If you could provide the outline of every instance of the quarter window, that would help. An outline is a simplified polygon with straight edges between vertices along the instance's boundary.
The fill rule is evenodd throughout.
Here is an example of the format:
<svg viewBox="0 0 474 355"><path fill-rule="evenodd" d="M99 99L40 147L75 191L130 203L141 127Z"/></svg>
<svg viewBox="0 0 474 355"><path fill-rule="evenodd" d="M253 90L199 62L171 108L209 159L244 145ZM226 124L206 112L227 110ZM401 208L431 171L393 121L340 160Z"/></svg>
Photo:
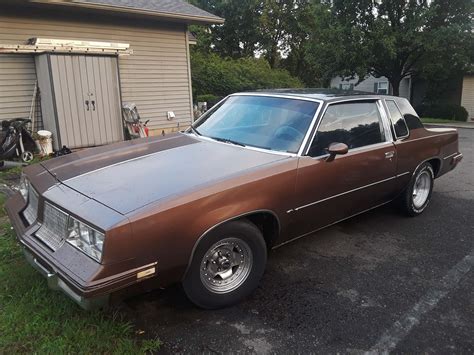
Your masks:
<svg viewBox="0 0 474 355"><path fill-rule="evenodd" d="M385 141L385 137L379 111L375 102L359 102L355 103L349 103L333 104L328 107L323 117L309 151L309 155L314 157L327 154L327 149L331 143L344 143L351 149L377 144Z"/></svg>
<svg viewBox="0 0 474 355"><path fill-rule="evenodd" d="M404 119L402 115L397 106L393 100L386 100L387 107L389 111L391 122L392 120L393 127L397 138L402 138L408 136L409 133L408 128Z"/></svg>

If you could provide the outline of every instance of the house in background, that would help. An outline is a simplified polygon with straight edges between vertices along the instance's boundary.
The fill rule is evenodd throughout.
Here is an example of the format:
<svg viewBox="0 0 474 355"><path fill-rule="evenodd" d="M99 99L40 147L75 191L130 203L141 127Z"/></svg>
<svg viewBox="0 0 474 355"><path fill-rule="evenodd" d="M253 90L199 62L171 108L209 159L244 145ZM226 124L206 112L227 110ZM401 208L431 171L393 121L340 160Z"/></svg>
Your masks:
<svg viewBox="0 0 474 355"><path fill-rule="evenodd" d="M330 87L345 90L356 90L381 94L392 94L393 90L391 85L386 77L381 77L377 78L373 76L369 76L360 82L358 84L359 78L356 76L351 79L345 80L344 78L337 76L331 80ZM410 100L411 94L411 78L407 77L409 78L404 78L400 84L400 96L406 98Z"/></svg>
<svg viewBox="0 0 474 355"><path fill-rule="evenodd" d="M468 112L468 120L474 120L474 75L472 72L458 77L454 77L450 79L448 85L450 88L440 100L440 102L463 106ZM345 90L355 90L385 94L393 94L393 89L386 77L381 77L377 78L373 76L369 76L359 83L357 75L354 79L345 80L339 76L333 78L330 84L331 88L335 88ZM399 96L408 99L415 108L423 102L426 96L426 92L427 88L426 81L418 79L418 80L409 77L403 79L400 84L399 92Z"/></svg>
<svg viewBox="0 0 474 355"><path fill-rule="evenodd" d="M190 24L216 24L225 21L182 0L150 0L144 1L122 0L21 0L11 1L5 0L0 4L0 120L29 117L36 82L39 90L36 128L44 128L53 132L56 149L63 145L74 148L106 144L123 139L121 108L122 102L135 102L143 121L150 120L148 125L151 134L160 134L186 128L192 121L193 108L189 51L190 37L187 29ZM57 44L65 44L64 48Z"/></svg>

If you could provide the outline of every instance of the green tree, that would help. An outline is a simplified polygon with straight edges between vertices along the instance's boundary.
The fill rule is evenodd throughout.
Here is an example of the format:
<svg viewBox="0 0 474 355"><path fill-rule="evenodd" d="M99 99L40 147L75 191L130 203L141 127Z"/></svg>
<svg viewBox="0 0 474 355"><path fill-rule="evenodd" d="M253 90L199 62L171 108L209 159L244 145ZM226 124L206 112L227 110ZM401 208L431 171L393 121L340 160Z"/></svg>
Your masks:
<svg viewBox="0 0 474 355"><path fill-rule="evenodd" d="M241 58L237 59L223 58L214 53L207 54L200 52L194 52L191 58L193 89L193 97L211 94L218 97L222 97L235 92L263 89L297 87L301 87L302 83L298 79L291 76L286 70L278 69L272 69L264 58Z"/></svg>
<svg viewBox="0 0 474 355"><path fill-rule="evenodd" d="M275 20L276 17L284 19L288 10L295 10L295 3L309 0L191 0L196 5L226 19L224 25L200 26L192 26L190 30L196 34L198 41L197 45L192 48L191 55L192 74L194 97L206 95L212 95L222 97L234 92L250 90L274 88L302 87L301 81L294 77L287 71L278 67L281 52L288 48L288 20ZM254 57L257 51L262 54L261 58Z"/></svg>
<svg viewBox="0 0 474 355"><path fill-rule="evenodd" d="M314 0L263 0L263 10L260 22L261 34L262 38L260 44L260 49L270 64L272 68L283 66L298 75L303 74L304 67L304 77L308 77L306 62L304 58L305 48L305 44L308 38L308 30L312 25L313 20L311 8L315 2Z"/></svg>
<svg viewBox="0 0 474 355"><path fill-rule="evenodd" d="M288 70L294 76L298 77L308 86L313 87L322 85L321 76L315 71L315 67L308 62L307 57L307 47L311 32L316 25L315 11L315 7L318 6L315 1L309 0L295 0L293 9L287 17L286 22L286 27L287 35L285 39L283 52L285 56L280 62L280 66Z"/></svg>
<svg viewBox="0 0 474 355"><path fill-rule="evenodd" d="M369 74L379 77L386 76L393 87L394 96L399 94L399 85L402 79L409 76L423 74L427 77L448 75L454 70L463 70L469 65L472 54L472 0L435 0L431 2L424 0L335 0L331 3L323 2L313 8L314 26L310 31L307 49L307 59L317 73L327 80L330 76L339 75L346 77L358 75L361 80ZM439 60L443 65L432 64Z"/></svg>
<svg viewBox="0 0 474 355"><path fill-rule="evenodd" d="M269 63L272 68L275 68L278 64L281 57L281 53L285 48L287 43L288 29L289 22L295 7L295 0L263 0L262 5L262 13L259 26L261 34L260 47Z"/></svg>
<svg viewBox="0 0 474 355"><path fill-rule="evenodd" d="M456 90L456 86L466 71L472 71L474 59L474 43L469 24L472 20L472 16L465 16L469 11L472 15L473 8L471 3L461 0L446 0L434 2L430 20L429 38L426 42L427 50L430 56L424 58L418 69L417 74L427 82L427 94L426 101L431 102L438 102L440 98L447 97L446 92L451 92ZM468 17L470 21L465 21Z"/></svg>
<svg viewBox="0 0 474 355"><path fill-rule="evenodd" d="M260 27L260 19L262 11L262 2L258 0L191 0L193 4L218 16L225 18L225 23L221 25L213 25L202 28L195 26L191 30L198 32L198 48L202 51L213 51L224 57L238 58L247 57L253 57L256 50L261 39Z"/></svg>

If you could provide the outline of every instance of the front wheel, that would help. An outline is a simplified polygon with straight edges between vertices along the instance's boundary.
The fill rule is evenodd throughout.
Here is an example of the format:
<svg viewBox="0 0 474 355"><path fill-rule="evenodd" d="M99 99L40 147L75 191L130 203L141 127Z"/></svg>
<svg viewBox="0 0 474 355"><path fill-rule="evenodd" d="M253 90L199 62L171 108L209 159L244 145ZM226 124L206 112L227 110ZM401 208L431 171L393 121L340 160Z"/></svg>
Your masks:
<svg viewBox="0 0 474 355"><path fill-rule="evenodd" d="M434 184L434 171L430 163L425 163L420 166L412 178L408 186L404 192L400 197L401 206L405 213L411 216L416 216L421 214L427 207L430 201Z"/></svg>
<svg viewBox="0 0 474 355"><path fill-rule="evenodd" d="M260 230L252 223L242 220L227 223L214 229L201 240L197 246L187 273L183 281L183 287L186 294L193 303L200 307L208 309L216 309L234 304L250 294L258 285L265 268L267 256L266 246Z"/></svg>

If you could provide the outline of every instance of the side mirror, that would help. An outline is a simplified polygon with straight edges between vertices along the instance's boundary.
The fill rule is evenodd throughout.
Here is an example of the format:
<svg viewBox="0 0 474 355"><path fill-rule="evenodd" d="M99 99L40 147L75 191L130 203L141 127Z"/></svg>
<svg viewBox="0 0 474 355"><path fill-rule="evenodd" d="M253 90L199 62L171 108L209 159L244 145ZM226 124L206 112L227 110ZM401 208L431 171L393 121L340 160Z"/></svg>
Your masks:
<svg viewBox="0 0 474 355"><path fill-rule="evenodd" d="M343 143L331 143L327 149L328 154L329 152L329 157L325 160L328 162L332 161L335 159L336 155L342 155L347 154L349 149L347 145Z"/></svg>

